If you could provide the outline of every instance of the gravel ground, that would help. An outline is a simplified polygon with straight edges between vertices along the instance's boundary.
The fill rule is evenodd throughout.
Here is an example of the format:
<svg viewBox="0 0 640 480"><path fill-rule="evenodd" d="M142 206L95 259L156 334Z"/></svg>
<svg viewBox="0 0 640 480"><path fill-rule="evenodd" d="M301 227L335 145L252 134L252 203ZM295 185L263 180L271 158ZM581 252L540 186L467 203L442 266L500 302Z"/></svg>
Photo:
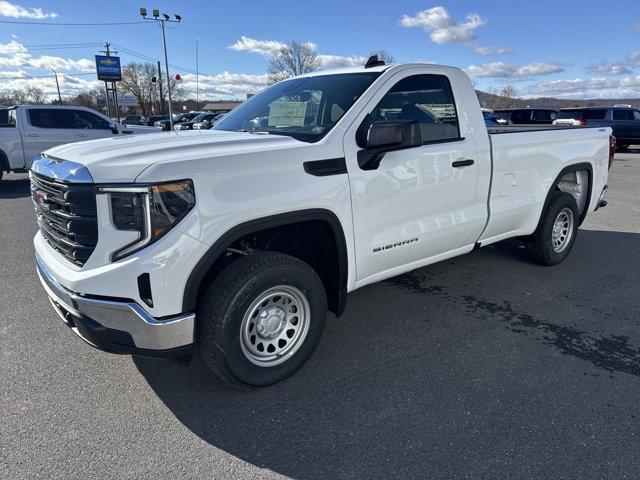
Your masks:
<svg viewBox="0 0 640 480"><path fill-rule="evenodd" d="M318 350L301 371L284 383L250 393L226 389L196 360L189 368L152 360L110 355L88 347L72 335L55 316L36 277L31 240L36 228L25 175L7 175L0 185L0 477L10 479L147 479L215 478L220 479L288 478L303 479L364 478L595 478L640 478L640 333L637 326L640 319L640 152L620 155L610 175L609 206L591 215L582 227L570 258L554 269L531 265L517 243L508 241L351 293L344 318L330 318Z"/></svg>

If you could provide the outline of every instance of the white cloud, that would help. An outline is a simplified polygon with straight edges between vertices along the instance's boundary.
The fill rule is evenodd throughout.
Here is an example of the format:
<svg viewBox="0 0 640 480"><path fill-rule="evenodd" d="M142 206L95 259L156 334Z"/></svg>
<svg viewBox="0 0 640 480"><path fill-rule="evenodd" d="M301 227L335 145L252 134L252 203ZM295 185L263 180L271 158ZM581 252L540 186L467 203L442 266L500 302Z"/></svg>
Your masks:
<svg viewBox="0 0 640 480"><path fill-rule="evenodd" d="M264 88L269 84L267 74L262 74L258 75L235 73L226 71L213 75L199 75L199 83L200 97L203 99L215 99L243 97L248 93L256 93ZM183 86L191 95L195 97L196 85L196 74L182 74Z"/></svg>
<svg viewBox="0 0 640 480"><path fill-rule="evenodd" d="M421 28L429 33L431 41L438 44L469 43L475 40L476 36L475 30L487 23L486 19L475 13L470 13L466 15L464 21L456 21L444 7L440 6L436 6L419 12L413 17L405 15L400 19L400 25L409 28Z"/></svg>
<svg viewBox="0 0 640 480"><path fill-rule="evenodd" d="M496 78L511 81L520 81L530 79L537 76L562 72L564 70L561 65L554 63L537 62L521 66L511 64L499 61L495 62L485 63L479 66L474 65L470 65L466 70L470 76L478 78Z"/></svg>
<svg viewBox="0 0 640 480"><path fill-rule="evenodd" d="M44 19L51 18L55 18L59 15L54 12L46 13L40 8L25 8L19 5L16 5L4 0L0 0L0 16L15 18Z"/></svg>
<svg viewBox="0 0 640 480"><path fill-rule="evenodd" d="M590 72L595 73L607 75L618 75L631 73L632 71L630 68L624 65L598 64L594 65L590 65L586 67L586 70Z"/></svg>
<svg viewBox="0 0 640 480"><path fill-rule="evenodd" d="M240 40L227 48L237 51L247 51L260 54L264 56L270 56L276 53L286 46L284 43L274 40L258 40L245 36L241 36Z"/></svg>
<svg viewBox="0 0 640 480"><path fill-rule="evenodd" d="M15 71L0 71L0 78L5 79L12 79L23 78L27 76L28 75L26 71L22 70L19 70Z"/></svg>
<svg viewBox="0 0 640 480"><path fill-rule="evenodd" d="M601 77L587 78L578 78L535 83L524 90L524 94L528 96L550 96L562 98L622 98L637 97L640 93L640 76L626 77L619 79Z"/></svg>
<svg viewBox="0 0 640 480"><path fill-rule="evenodd" d="M436 6L416 13L413 17L404 14L400 20L400 25L407 28L420 28L429 34L431 41L437 44L444 45L461 43L469 47L476 53L483 56L496 55L506 55L512 53L511 49L499 46L484 46L476 43L476 30L488 23L487 19L476 13L468 13L462 21L454 19L447 9L442 6Z"/></svg>
<svg viewBox="0 0 640 480"><path fill-rule="evenodd" d="M4 44L0 44L0 68L20 68L48 70L51 68L58 70L78 70L86 72L95 70L95 62L88 59L80 59L76 60L55 56L44 55L33 57L22 44L13 39L8 43Z"/></svg>
<svg viewBox="0 0 640 480"><path fill-rule="evenodd" d="M604 62L597 64L593 64L586 67L586 71L608 75L618 75L631 73L636 68L640 67L640 51L629 52L623 59L611 63L609 62Z"/></svg>
<svg viewBox="0 0 640 480"><path fill-rule="evenodd" d="M321 63L323 68L336 68L347 67L360 66L364 65L368 58L362 56L354 55L349 56L331 55L322 54L317 56Z"/></svg>
<svg viewBox="0 0 640 480"><path fill-rule="evenodd" d="M470 48L476 53L483 56L496 55L507 55L513 53L511 49L504 47L494 47L486 46L474 45Z"/></svg>
<svg viewBox="0 0 640 480"><path fill-rule="evenodd" d="M227 48L237 51L246 51L259 54L266 57L272 56L288 45L278 40L260 40L245 36L241 36L240 40ZM366 61L366 57L355 55L344 56L340 55L322 54L317 54L323 68L336 68L363 65ZM317 44L310 42L304 43L314 51L317 51Z"/></svg>
<svg viewBox="0 0 640 480"><path fill-rule="evenodd" d="M49 100L57 99L57 90L55 80L53 74L49 77L25 79L2 80L2 90L24 90L29 86L36 87L42 90ZM73 96L97 87L103 86L103 82L100 82L91 77L71 77L64 74L58 74L58 80L60 84L61 96L66 97ZM5 77L7 72L0 72L0 77Z"/></svg>

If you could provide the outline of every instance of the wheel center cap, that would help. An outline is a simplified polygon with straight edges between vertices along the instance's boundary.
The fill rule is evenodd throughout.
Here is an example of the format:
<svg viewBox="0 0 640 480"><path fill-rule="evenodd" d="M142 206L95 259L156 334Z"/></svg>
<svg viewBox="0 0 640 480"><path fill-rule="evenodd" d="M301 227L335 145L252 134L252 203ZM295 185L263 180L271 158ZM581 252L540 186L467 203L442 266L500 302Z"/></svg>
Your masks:
<svg viewBox="0 0 640 480"><path fill-rule="evenodd" d="M257 333L262 337L271 339L277 337L285 327L286 323L284 310L278 307L271 307L261 312L257 319L256 326Z"/></svg>

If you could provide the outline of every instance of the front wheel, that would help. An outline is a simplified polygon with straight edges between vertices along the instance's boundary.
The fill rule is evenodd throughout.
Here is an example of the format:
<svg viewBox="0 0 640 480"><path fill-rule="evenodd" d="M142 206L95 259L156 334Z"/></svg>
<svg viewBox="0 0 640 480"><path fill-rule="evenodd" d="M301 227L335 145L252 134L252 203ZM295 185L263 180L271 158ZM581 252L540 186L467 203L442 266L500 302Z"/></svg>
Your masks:
<svg viewBox="0 0 640 480"><path fill-rule="evenodd" d="M557 191L553 193L552 197L542 216L541 222L536 231L528 240L526 245L535 262L547 266L555 265L563 261L569 254L575 241L579 224L579 216L577 204L573 196L569 193Z"/></svg>
<svg viewBox="0 0 640 480"><path fill-rule="evenodd" d="M214 280L208 289L197 313L198 332L197 341L204 362L225 382L247 386L265 386L284 380L300 368L316 348L324 328L326 313L326 295L322 281L311 267L295 257L275 252L261 252L241 258L224 269Z"/></svg>

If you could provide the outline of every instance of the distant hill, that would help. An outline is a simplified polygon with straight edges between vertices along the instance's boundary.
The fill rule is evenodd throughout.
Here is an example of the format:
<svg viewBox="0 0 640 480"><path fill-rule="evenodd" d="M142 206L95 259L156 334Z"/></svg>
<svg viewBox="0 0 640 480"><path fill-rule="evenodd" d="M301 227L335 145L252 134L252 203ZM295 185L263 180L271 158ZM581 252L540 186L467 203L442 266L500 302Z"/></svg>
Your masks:
<svg viewBox="0 0 640 480"><path fill-rule="evenodd" d="M515 98L507 98L493 94L476 90L480 103L483 108L499 109L508 108L537 107L544 107L556 109L571 107L598 106L611 106L617 104L628 104L636 107L640 107L640 99L588 99L584 100L580 99L564 99L548 97L530 98L525 99Z"/></svg>

